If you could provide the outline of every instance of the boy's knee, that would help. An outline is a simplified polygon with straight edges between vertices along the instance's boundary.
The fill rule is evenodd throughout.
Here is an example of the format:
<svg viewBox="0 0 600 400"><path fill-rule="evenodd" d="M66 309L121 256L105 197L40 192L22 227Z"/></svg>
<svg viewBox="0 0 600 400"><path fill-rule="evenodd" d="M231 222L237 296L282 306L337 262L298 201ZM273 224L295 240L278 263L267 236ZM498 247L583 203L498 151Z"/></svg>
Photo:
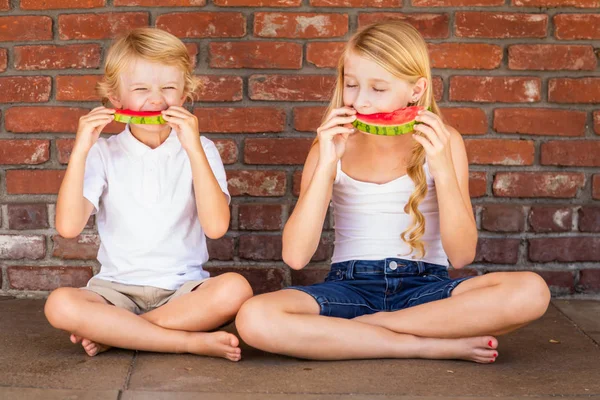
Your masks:
<svg viewBox="0 0 600 400"><path fill-rule="evenodd" d="M253 291L248 281L241 274L229 272L221 275L221 280L220 291L229 303L237 303L237 309L247 300L253 296ZM232 302L231 300L238 300ZM231 299L233 295L234 299Z"/></svg>
<svg viewBox="0 0 600 400"><path fill-rule="evenodd" d="M45 303L44 312L47 319L52 326L56 328L63 329L69 324L75 314L76 300L76 291L80 289L65 287L56 289L52 292Z"/></svg>

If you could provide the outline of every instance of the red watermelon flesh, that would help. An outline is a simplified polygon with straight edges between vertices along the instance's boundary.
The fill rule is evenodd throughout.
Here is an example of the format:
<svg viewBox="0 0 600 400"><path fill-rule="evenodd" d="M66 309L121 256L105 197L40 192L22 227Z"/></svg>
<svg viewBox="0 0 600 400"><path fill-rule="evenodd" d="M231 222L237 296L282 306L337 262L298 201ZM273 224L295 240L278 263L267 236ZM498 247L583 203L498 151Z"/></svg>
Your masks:
<svg viewBox="0 0 600 400"><path fill-rule="evenodd" d="M378 135L393 136L402 135L413 131L413 128L416 122L415 119L419 111L424 110L424 106L410 106L388 113L362 114L356 114L357 119L351 124L357 129L363 132Z"/></svg>
<svg viewBox="0 0 600 400"><path fill-rule="evenodd" d="M162 111L136 111L128 109L120 109L115 111L115 119L117 122L139 124L165 124L166 122L162 116Z"/></svg>

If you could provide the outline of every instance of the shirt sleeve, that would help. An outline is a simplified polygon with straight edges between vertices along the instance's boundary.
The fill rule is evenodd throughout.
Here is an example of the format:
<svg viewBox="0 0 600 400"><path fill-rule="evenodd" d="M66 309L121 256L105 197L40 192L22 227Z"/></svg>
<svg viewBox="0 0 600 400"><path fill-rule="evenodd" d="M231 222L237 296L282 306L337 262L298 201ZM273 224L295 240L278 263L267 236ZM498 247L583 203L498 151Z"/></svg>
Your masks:
<svg viewBox="0 0 600 400"><path fill-rule="evenodd" d="M99 142L93 145L88 154L86 161L84 177L83 193L84 197L94 205L93 215L97 213L99 209L99 201L107 185L106 173L100 149Z"/></svg>
<svg viewBox="0 0 600 400"><path fill-rule="evenodd" d="M204 137L201 137L203 148L213 173L222 191L227 197L229 205L231 197L228 191L228 187L226 175L223 163L220 156L219 152L215 144L211 140Z"/></svg>

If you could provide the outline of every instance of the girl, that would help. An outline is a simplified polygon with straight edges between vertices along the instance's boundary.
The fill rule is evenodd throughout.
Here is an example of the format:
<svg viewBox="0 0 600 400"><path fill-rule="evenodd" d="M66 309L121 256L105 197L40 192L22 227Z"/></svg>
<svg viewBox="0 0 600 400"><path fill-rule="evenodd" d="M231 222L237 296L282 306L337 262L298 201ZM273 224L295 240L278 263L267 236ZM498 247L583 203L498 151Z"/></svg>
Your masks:
<svg viewBox="0 0 600 400"><path fill-rule="evenodd" d="M114 43L107 55L104 76L99 86L100 94L118 108L162 113L163 123L156 125L129 124L121 134L107 138L99 138L100 131L115 117L115 109L99 107L80 119L73 149L56 205L56 229L63 237L72 238L80 234L91 214L97 213L98 232L101 240L98 259L101 264L100 273L90 280L86 288L59 288L50 295L45 306L45 315L54 327L70 332L72 343L81 342L88 355L93 356L113 346L147 351L189 353L222 357L237 362L241 357L238 338L227 332L210 332L233 319L242 303L253 295L248 283L241 275L230 273L209 279L202 266L208 259L205 235L216 239L227 233L230 217L228 203L230 199L223 165L216 147L210 140L199 136L197 118L181 106L190 97L198 85L185 44L172 35L159 29L146 28L134 30Z"/></svg>
<svg viewBox="0 0 600 400"><path fill-rule="evenodd" d="M409 358L461 359L484 363L494 362L498 355L496 336L512 331L542 316L547 308L551 296L543 279L532 272L500 272L472 278L450 279L447 272L448 259L457 270L472 262L476 253L477 232L468 190L468 166L464 143L456 130L444 124L433 95L427 45L415 28L401 21L372 25L355 34L348 43L338 65L338 77L332 101L304 167L299 200L283 231L283 259L293 270L303 269L317 249L328 206L332 202L335 221L335 244L331 270L323 283L305 287L290 287L278 292L257 296L243 305L236 319L239 335L249 344L263 350L309 359ZM409 105L418 105L431 110L419 112L413 134L397 136L378 136L355 131L351 125L357 114L387 113Z"/></svg>

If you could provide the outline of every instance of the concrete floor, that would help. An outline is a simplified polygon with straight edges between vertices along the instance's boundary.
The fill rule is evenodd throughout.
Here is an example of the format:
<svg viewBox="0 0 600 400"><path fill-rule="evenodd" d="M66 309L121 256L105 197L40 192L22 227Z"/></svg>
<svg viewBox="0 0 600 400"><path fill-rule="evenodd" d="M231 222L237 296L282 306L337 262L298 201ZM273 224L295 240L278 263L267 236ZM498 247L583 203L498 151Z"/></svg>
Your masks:
<svg viewBox="0 0 600 400"><path fill-rule="evenodd" d="M495 364L485 365L456 361L403 360L380 360L329 362L306 361L272 355L243 347L244 360L237 364L224 360L185 355L169 355L119 350L113 350L93 358L86 356L81 347L69 343L67 334L50 328L43 315L43 300L0 299L0 399L29 400L79 399L92 400L199 400L210 399L223 400L370 399L494 399L528 397L539 399L570 398L577 399L600 398L600 302L581 300L556 300L542 319L517 332L500 338L500 356Z"/></svg>

